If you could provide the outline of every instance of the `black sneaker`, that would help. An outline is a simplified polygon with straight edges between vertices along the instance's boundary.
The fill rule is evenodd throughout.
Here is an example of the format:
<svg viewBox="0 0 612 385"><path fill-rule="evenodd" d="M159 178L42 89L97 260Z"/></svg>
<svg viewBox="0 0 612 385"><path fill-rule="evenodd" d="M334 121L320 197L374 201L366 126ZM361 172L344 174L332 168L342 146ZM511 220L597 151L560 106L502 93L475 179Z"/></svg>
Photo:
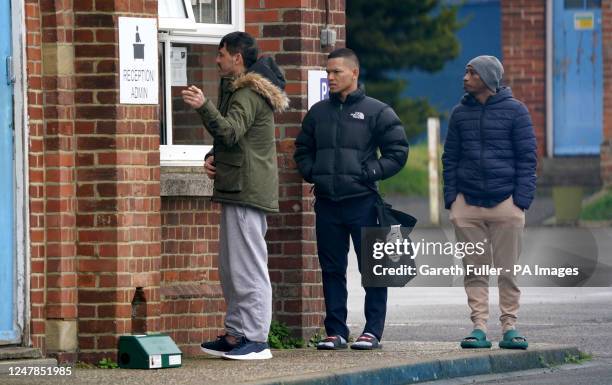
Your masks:
<svg viewBox="0 0 612 385"><path fill-rule="evenodd" d="M351 345L351 349L360 350L367 350L378 349L382 347L379 341L373 334L369 333L364 333Z"/></svg>
<svg viewBox="0 0 612 385"><path fill-rule="evenodd" d="M260 360L271 359L272 355L268 344L264 342L254 342L244 338L241 340L241 344L230 351L224 354L223 357L227 359L238 360Z"/></svg>
<svg viewBox="0 0 612 385"><path fill-rule="evenodd" d="M224 356L224 354L230 351L236 347L240 345L240 338L238 343L234 344L229 343L226 338L227 334L216 337L218 340L205 342L201 344L201 350L205 353L215 356L220 357Z"/></svg>
<svg viewBox="0 0 612 385"><path fill-rule="evenodd" d="M341 336L329 336L317 344L317 350L333 350L346 349L347 345L346 340Z"/></svg>

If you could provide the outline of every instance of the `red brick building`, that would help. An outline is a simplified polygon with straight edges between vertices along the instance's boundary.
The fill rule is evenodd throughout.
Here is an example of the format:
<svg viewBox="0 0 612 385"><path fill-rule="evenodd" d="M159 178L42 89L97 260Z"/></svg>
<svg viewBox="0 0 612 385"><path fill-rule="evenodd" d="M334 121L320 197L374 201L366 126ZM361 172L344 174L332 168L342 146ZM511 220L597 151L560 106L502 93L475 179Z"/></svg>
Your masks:
<svg viewBox="0 0 612 385"><path fill-rule="evenodd" d="M315 244L311 194L296 171L292 158L294 140L307 107L307 70L321 68L331 47L322 48L319 36L327 21L337 32L339 47L345 40L344 0L224 0L202 1L93 0L65 1L0 0L0 13L12 12L11 41L15 80L12 84L15 142L15 225L14 268L4 267L14 277L9 330L0 337L0 343L35 347L62 360L95 360L114 354L119 335L136 332L168 332L186 354L195 354L202 340L215 338L222 329L224 309L216 265L219 207L210 201L211 187L200 166L210 141L193 115L177 97L180 91L167 76L169 52L187 52L187 82L201 86L214 100L218 78L213 59L221 36L233 30L246 30L258 39L262 53L273 56L286 73L290 110L276 117L280 176L281 213L269 216L268 242L270 254L269 266L274 288L274 317L307 338L322 322L323 303ZM120 104L118 17L158 18L159 8L159 105Z"/></svg>

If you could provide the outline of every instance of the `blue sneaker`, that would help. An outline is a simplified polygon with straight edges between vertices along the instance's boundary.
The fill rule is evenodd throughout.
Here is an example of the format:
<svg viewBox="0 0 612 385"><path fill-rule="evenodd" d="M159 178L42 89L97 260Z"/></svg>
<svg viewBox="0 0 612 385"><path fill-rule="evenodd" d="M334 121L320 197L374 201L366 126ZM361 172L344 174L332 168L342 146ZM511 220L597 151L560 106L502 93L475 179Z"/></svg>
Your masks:
<svg viewBox="0 0 612 385"><path fill-rule="evenodd" d="M213 356L222 357L228 352L240 345L241 341L244 337L240 338L238 343L234 344L229 343L226 338L227 334L216 337L218 340L205 342L201 344L201 349L203 352Z"/></svg>
<svg viewBox="0 0 612 385"><path fill-rule="evenodd" d="M243 338L239 346L224 354L223 357L227 359L238 360L263 360L272 358L271 352L267 343L263 342L256 342Z"/></svg>

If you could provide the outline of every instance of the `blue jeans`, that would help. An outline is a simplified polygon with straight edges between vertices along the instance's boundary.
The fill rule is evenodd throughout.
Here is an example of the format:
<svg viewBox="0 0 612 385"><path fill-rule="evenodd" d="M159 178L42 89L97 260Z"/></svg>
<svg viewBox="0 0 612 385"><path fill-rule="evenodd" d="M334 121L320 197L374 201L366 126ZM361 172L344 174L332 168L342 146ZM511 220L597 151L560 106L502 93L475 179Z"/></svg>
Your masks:
<svg viewBox="0 0 612 385"><path fill-rule="evenodd" d="M325 327L328 336L339 335L348 340L349 330L346 324L347 312L347 302L346 273L348 260L349 242L351 236L357 257L359 270L361 273L361 227L376 226L377 220L374 204L377 197L374 193L367 196L352 198L336 202L327 199L317 198L315 204L317 245L319 261L321 268L326 310ZM380 340L382 336L386 314L387 288L374 287L365 289L366 294L364 310L366 322L363 332L371 333Z"/></svg>

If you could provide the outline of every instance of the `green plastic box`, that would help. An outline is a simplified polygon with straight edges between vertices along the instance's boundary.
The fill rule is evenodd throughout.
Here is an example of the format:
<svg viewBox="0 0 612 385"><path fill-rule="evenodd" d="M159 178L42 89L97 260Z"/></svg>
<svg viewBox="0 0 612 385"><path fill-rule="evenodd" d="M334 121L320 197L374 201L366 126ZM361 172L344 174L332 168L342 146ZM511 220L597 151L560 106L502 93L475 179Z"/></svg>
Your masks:
<svg viewBox="0 0 612 385"><path fill-rule="evenodd" d="M120 336L118 345L119 353L118 367L132 369L153 369L174 368L182 366L182 353L170 336L162 334L153 334L145 335L134 335Z"/></svg>

